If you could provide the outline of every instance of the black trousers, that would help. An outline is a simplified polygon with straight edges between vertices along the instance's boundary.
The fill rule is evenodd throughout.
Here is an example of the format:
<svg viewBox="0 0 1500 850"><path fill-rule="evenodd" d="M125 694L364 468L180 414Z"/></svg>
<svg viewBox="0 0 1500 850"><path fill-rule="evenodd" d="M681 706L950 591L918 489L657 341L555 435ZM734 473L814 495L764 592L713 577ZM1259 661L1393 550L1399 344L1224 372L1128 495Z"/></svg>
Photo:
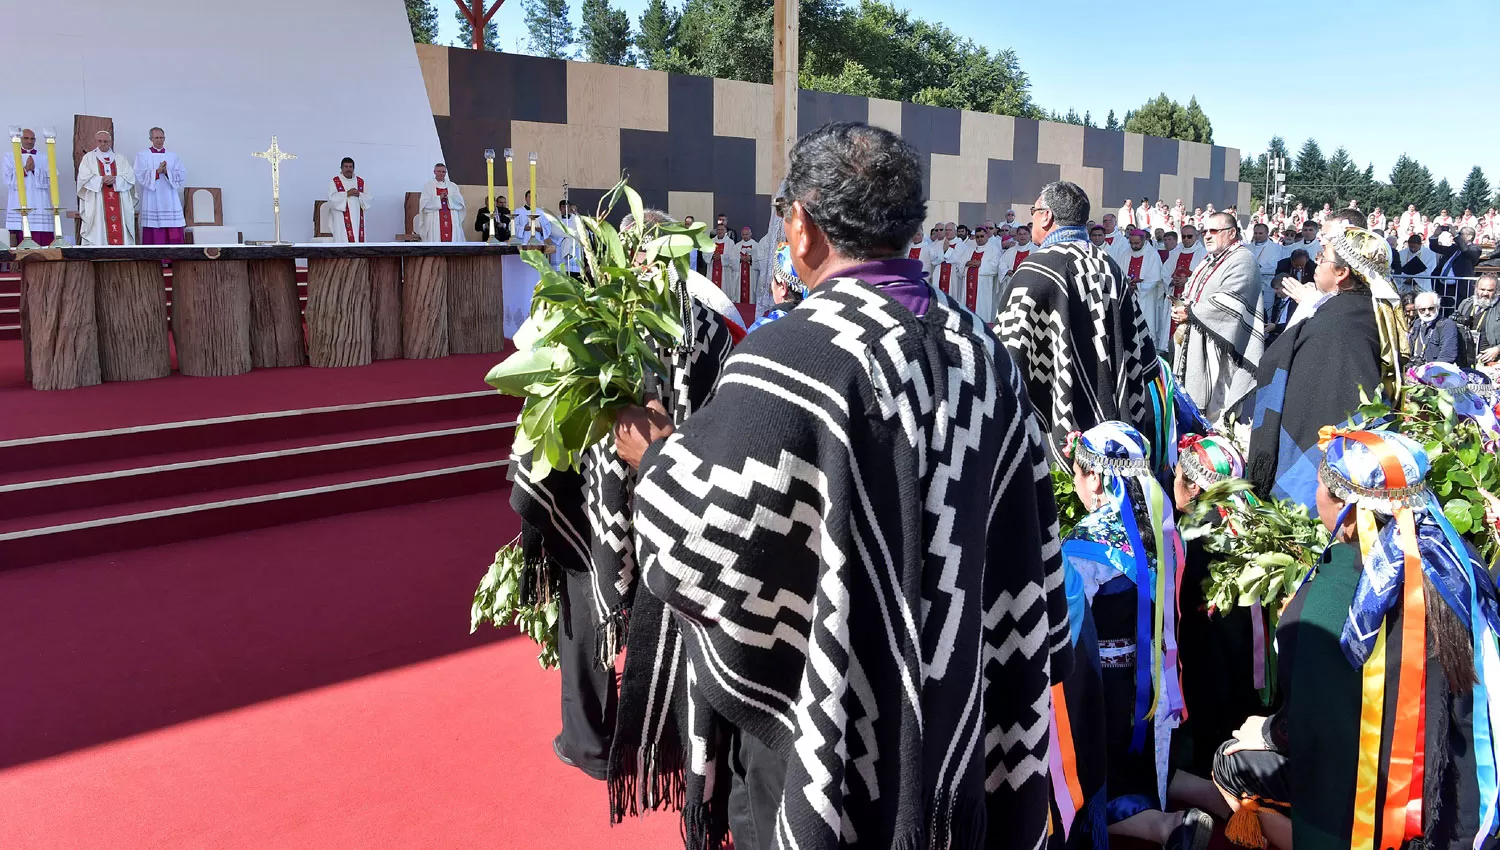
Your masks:
<svg viewBox="0 0 1500 850"><path fill-rule="evenodd" d="M597 660L595 619L591 603L590 573L565 571L560 616L562 621L558 639L559 667L561 674L561 711L562 729L558 740L560 752L582 770L595 778L603 779L607 770L612 734L615 726L618 697L614 666L602 670Z"/></svg>
<svg viewBox="0 0 1500 850"><path fill-rule="evenodd" d="M785 784L786 762L781 756L749 734L736 730L730 753L731 783L728 802L728 819L735 850L770 850L775 847L775 817L781 801Z"/></svg>

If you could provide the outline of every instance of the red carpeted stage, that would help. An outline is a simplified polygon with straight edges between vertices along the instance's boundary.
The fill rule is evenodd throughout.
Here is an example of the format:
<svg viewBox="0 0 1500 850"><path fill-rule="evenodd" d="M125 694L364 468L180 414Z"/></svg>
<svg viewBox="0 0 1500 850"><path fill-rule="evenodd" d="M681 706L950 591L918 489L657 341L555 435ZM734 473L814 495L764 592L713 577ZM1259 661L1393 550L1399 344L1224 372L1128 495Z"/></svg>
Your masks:
<svg viewBox="0 0 1500 850"><path fill-rule="evenodd" d="M488 391L481 378L501 354L386 361L348 369L265 369L225 378L173 377L44 393L25 385L18 340L0 338L0 599L0 667L6 679L0 713L0 848L534 847L669 847L680 841L675 814L609 828L603 786L558 763L549 746L558 721L558 676L538 669L530 642L488 630L468 635L470 595L494 552L517 532L504 475L510 435L519 404Z"/></svg>

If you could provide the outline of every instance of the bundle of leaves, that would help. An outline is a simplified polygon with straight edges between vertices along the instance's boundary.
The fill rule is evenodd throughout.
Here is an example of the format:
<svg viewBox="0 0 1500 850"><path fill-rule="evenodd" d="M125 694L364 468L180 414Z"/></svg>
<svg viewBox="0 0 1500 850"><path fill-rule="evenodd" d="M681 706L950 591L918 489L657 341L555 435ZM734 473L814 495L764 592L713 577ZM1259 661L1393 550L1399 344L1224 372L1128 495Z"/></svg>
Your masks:
<svg viewBox="0 0 1500 850"><path fill-rule="evenodd" d="M1053 465L1050 470L1052 487L1056 504L1061 535L1065 538L1071 531L1087 514L1076 494L1072 472Z"/></svg>
<svg viewBox="0 0 1500 850"><path fill-rule="evenodd" d="M1185 540L1201 539L1211 556L1206 591L1207 602L1213 610L1226 611L1259 603L1270 613L1273 628L1279 612L1320 557L1331 538L1327 529L1300 504L1285 500L1245 498L1252 493L1248 481L1233 479L1212 485L1202 491L1179 526Z"/></svg>
<svg viewBox="0 0 1500 850"><path fill-rule="evenodd" d="M1393 408L1384 397L1371 399L1363 395L1359 415L1372 427L1394 430L1422 444L1429 458L1430 468L1426 478L1427 486L1436 496L1445 515L1457 532L1475 546L1487 560L1493 561L1500 550L1486 528L1483 492L1500 493L1500 467L1485 434L1474 421L1456 413L1452 396L1443 390L1422 385L1404 386L1401 400Z"/></svg>
<svg viewBox="0 0 1500 850"><path fill-rule="evenodd" d="M596 216L574 216L571 228L549 213L554 232L565 232L580 245L582 280L556 271L540 251L522 251L522 257L542 275L533 296L531 316L514 337L517 350L490 371L485 380L501 393L526 399L512 446L517 455L532 452L531 477L540 481L554 469L574 469L583 452L610 432L619 408L641 403L648 373L665 379L665 369L657 351L683 343L682 305L667 269L675 267L676 279L686 280L691 250L713 250L704 222L686 228L675 224L647 225L640 196L621 180L601 202ZM622 198L637 225L622 233L605 220Z"/></svg>
<svg viewBox="0 0 1500 850"><path fill-rule="evenodd" d="M545 670L558 665L557 641L557 626L559 615L559 601L554 595L529 605L522 602L523 558L518 539L498 551L492 564L476 590L471 609L471 635L483 622L500 629L513 625L542 648L537 660Z"/></svg>

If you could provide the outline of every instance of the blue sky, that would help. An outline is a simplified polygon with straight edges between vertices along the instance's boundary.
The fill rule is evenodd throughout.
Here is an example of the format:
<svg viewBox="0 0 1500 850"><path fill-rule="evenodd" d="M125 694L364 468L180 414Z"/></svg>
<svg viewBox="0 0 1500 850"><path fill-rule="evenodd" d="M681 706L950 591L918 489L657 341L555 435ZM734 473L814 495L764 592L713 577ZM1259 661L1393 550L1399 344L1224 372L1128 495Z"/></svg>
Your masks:
<svg viewBox="0 0 1500 850"><path fill-rule="evenodd" d="M1500 161L1491 169L1493 145L1484 143L1500 126L1491 92L1491 45L1484 39L1495 7L1480 0L1460 0L1422 5L1374 0L1357 4L1326 2L1220 3L1131 7L1099 2L1076 3L1067 17L1048 24L1045 14L1028 5L895 0L895 5L944 24L991 49L1013 48L1031 79L1033 98L1046 109L1090 111L1100 124L1111 107L1119 115L1163 91L1184 104L1194 94L1213 122L1215 142L1250 152L1262 152L1272 135L1281 134L1294 154L1307 137L1317 138L1326 155L1342 144L1361 167L1372 162L1382 180L1403 151L1419 160L1458 189L1472 165L1481 165L1493 186L1500 177ZM508 0L496 15L503 50L525 53L524 0ZM448 0L438 0L444 42L456 39L455 6ZM647 0L616 0L636 21ZM1453 82L1463 76L1484 81L1483 86ZM1410 69L1399 82L1393 79L1397 67ZM580 1L571 0L575 25Z"/></svg>

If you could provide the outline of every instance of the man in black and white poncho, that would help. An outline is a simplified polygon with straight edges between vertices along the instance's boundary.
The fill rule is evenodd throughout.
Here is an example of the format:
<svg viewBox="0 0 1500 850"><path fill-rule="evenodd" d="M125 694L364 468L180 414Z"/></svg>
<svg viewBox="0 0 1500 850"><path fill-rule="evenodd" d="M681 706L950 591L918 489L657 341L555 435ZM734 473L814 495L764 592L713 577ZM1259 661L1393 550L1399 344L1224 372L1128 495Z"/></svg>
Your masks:
<svg viewBox="0 0 1500 850"><path fill-rule="evenodd" d="M861 124L830 124L802 138L792 151L780 207L794 267L813 293L788 316L749 335L727 363L712 400L675 431L665 417L635 407L622 414L615 433L622 459L640 462L635 519L642 579L684 627L691 740L685 823L689 848L719 847L728 827L739 850L766 848L1036 848L1047 833L1049 687L1071 664L1055 515L1042 440L1028 409L1021 377L994 336L976 316L925 282L918 262L901 258L926 213L916 151L894 134Z"/></svg>
<svg viewBox="0 0 1500 850"><path fill-rule="evenodd" d="M514 481L510 504L522 520L522 543L536 596L560 593L559 666L562 677L562 730L552 744L559 758L597 779L609 779L610 814L616 818L643 805L653 808L681 799L683 755L678 725L670 710L681 692L680 635L663 613L661 603L639 588L630 506L635 473L621 462L610 437L588 450L576 471L554 471L539 482L531 477L530 456L513 457ZM677 288L686 336L683 345L658 353L669 371L659 399L666 414L680 424L708 399L735 340L745 335L734 307L715 285L692 272ZM614 658L626 646L629 650L617 697ZM671 221L660 211L645 211L646 226ZM627 215L621 230L629 230L634 224Z"/></svg>
<svg viewBox="0 0 1500 850"><path fill-rule="evenodd" d="M1042 246L1020 264L1003 294L996 330L1020 370L1043 429L1048 432L1055 460L1070 469L1059 454L1069 432L1087 430L1103 421L1123 420L1150 438L1156 434L1156 419L1149 387L1162 369L1135 296L1108 251L1089 242L1085 228L1091 205L1084 190L1072 182L1058 181L1044 185L1032 210L1032 236Z"/></svg>

